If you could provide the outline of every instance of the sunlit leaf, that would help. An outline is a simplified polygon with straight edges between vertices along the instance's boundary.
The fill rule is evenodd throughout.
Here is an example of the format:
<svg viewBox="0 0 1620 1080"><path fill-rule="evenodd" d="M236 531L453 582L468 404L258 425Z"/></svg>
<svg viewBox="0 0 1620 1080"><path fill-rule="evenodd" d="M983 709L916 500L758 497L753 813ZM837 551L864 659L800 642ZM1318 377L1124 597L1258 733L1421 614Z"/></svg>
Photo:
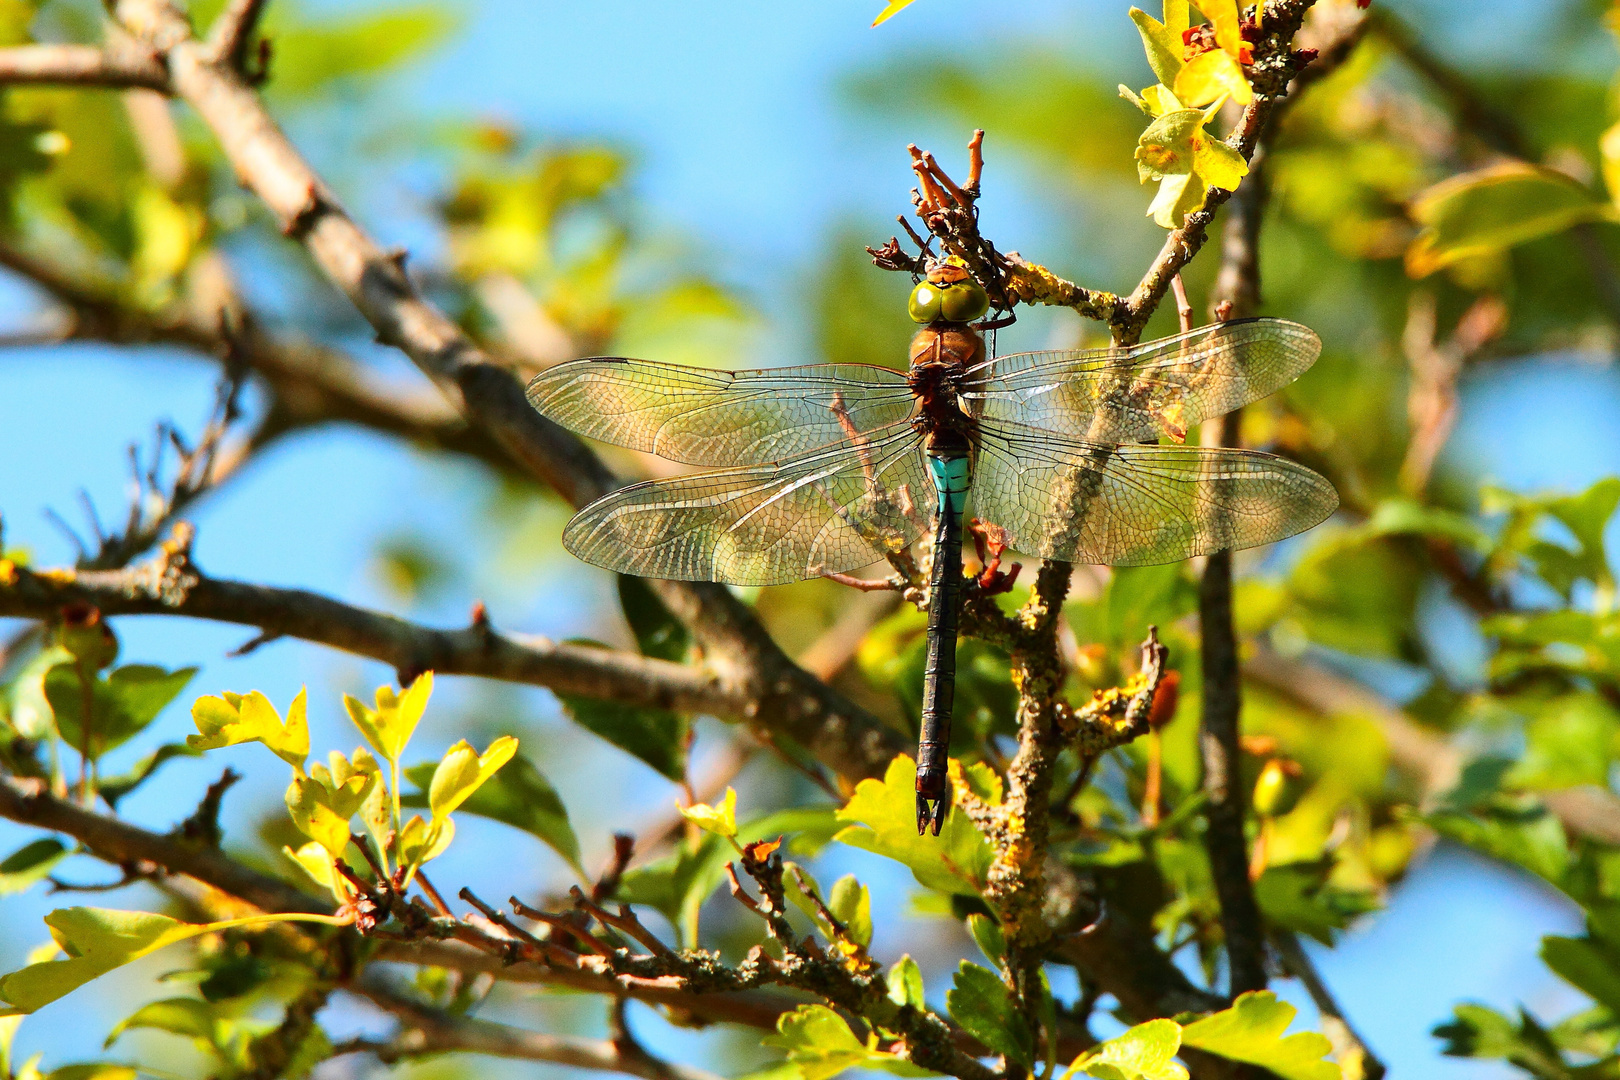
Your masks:
<svg viewBox="0 0 1620 1080"><path fill-rule="evenodd" d="M901 10L910 5L914 0L887 0L886 5L875 19L871 25L875 27L886 21Z"/></svg>
<svg viewBox="0 0 1620 1080"><path fill-rule="evenodd" d="M1072 1063L1065 1077L1076 1073L1106 1080L1187 1080L1188 1071L1174 1058L1181 1044L1181 1027L1172 1020L1156 1019L1136 1026L1083 1054Z"/></svg>
<svg viewBox="0 0 1620 1080"><path fill-rule="evenodd" d="M404 692L395 692L391 686L379 686L375 693L375 707L369 707L351 695L344 695L344 706L352 721L379 756L391 762L398 762L423 715L433 691L433 672L427 671L420 674Z"/></svg>
<svg viewBox="0 0 1620 1080"><path fill-rule="evenodd" d="M243 695L227 692L220 697L209 696L198 699L193 706L192 715L199 734L187 737L187 746L202 751L258 740L300 772L309 753L306 688L301 688L289 707L285 724L269 700L259 690Z"/></svg>
<svg viewBox="0 0 1620 1080"><path fill-rule="evenodd" d="M436 768L429 786L429 806L435 818L447 817L483 785L515 755L519 741L511 736L503 736L494 740L481 755L463 739L448 750Z"/></svg>
<svg viewBox="0 0 1620 1080"><path fill-rule="evenodd" d="M785 1050L789 1060L798 1067L801 1080L829 1080L848 1069L863 1068L877 1069L904 1077L925 1077L933 1074L895 1055L871 1049L857 1038L843 1019L831 1009L821 1005L804 1005L779 1017L776 1033L761 1039L762 1044Z"/></svg>
<svg viewBox="0 0 1620 1080"><path fill-rule="evenodd" d="M992 856L988 843L961 810L951 810L939 837L918 835L916 826L915 763L908 755L898 755L889 765L884 780L863 779L847 804L837 812L838 821L859 823L840 831L835 839L885 856L907 865L921 884L948 893L978 895L986 884Z"/></svg>
<svg viewBox="0 0 1620 1080"><path fill-rule="evenodd" d="M921 1009L925 1007L924 984L920 969L915 960L907 953L891 967L886 977L889 998L896 1004Z"/></svg>
<svg viewBox="0 0 1620 1080"><path fill-rule="evenodd" d="M705 831L726 838L734 838L737 834L737 826L735 813L736 803L736 792L728 785L722 803L717 807L701 803L697 803L690 806L676 806L681 815Z"/></svg>
<svg viewBox="0 0 1620 1080"><path fill-rule="evenodd" d="M1175 95L1185 105L1195 107L1207 106L1225 96L1241 105L1246 105L1253 101L1253 91L1237 59L1224 50L1216 49L1198 55L1183 65L1173 84Z"/></svg>
<svg viewBox="0 0 1620 1080"><path fill-rule="evenodd" d="M1341 1080L1339 1067L1323 1058L1332 1050L1327 1037L1314 1032L1284 1033L1296 1015L1295 1007L1279 1000L1269 990L1240 994L1232 1007L1184 1026L1181 1041L1183 1046L1199 1049L1231 1059L1261 1066L1284 1080Z"/></svg>
<svg viewBox="0 0 1620 1080"><path fill-rule="evenodd" d="M1129 11L1129 15L1140 34L1150 67L1162 85L1173 86L1181 69L1182 40L1179 30L1172 30L1163 23L1133 6Z"/></svg>

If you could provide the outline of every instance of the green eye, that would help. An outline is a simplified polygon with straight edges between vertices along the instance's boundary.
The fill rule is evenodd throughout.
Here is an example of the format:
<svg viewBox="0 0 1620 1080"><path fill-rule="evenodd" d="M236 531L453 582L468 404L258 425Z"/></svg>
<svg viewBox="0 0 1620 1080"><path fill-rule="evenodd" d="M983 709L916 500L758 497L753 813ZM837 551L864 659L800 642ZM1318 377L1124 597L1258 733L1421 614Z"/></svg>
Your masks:
<svg viewBox="0 0 1620 1080"><path fill-rule="evenodd" d="M940 318L944 295L938 287L925 281L915 287L908 301L908 312L913 321L924 324L930 323Z"/></svg>
<svg viewBox="0 0 1620 1080"><path fill-rule="evenodd" d="M988 297L984 290L974 282L970 280L950 285L945 290L941 309L945 318L951 321L964 323L971 322L981 317L987 312L989 305Z"/></svg>

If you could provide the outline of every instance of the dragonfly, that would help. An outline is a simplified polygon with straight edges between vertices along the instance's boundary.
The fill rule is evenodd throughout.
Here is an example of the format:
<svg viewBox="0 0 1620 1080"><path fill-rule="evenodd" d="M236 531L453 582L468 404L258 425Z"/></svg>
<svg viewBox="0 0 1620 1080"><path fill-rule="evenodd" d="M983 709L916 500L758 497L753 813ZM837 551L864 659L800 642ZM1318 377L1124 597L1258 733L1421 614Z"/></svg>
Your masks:
<svg viewBox="0 0 1620 1080"><path fill-rule="evenodd" d="M1253 450L1181 444L1194 425L1272 394L1307 370L1320 353L1320 339L1304 325L1274 317L1227 321L1133 347L1051 350L987 356L988 295L960 265L936 261L911 291L907 311L919 327L910 345L908 371L850 362L729 372L617 357L579 359L544 370L528 385L528 400L541 414L581 435L708 470L633 484L609 493L576 513L563 532L564 548L587 563L637 577L763 586L846 573L899 554L931 536L925 673L915 789L918 831L938 835L950 803L948 768L958 611L965 586L961 545L969 511L1017 553L1062 562L1126 566L1167 563L1224 550L1262 546L1308 530L1334 513L1339 497L1328 480L1292 460Z"/></svg>

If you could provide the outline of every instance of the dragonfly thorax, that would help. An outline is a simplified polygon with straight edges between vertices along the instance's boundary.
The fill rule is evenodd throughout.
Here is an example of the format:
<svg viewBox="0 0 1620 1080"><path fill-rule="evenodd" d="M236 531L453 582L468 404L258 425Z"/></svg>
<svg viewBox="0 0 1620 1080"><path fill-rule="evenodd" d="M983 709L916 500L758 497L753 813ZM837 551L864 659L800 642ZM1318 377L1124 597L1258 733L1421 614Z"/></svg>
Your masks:
<svg viewBox="0 0 1620 1080"><path fill-rule="evenodd" d="M967 324L937 321L918 330L911 343L908 382L919 406L913 420L914 426L928 435L930 453L966 454L972 440L974 421L962 411L959 398L966 372L983 361L985 345L980 333Z"/></svg>

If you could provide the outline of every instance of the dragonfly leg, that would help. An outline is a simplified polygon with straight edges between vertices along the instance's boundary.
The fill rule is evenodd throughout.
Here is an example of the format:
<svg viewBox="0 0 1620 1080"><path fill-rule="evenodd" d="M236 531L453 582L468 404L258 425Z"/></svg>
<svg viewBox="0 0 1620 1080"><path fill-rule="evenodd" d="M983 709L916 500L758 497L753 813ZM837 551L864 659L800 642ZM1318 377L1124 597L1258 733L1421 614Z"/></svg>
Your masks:
<svg viewBox="0 0 1620 1080"><path fill-rule="evenodd" d="M987 596L1011 591L1022 565L1014 563L1010 572L1002 572L1000 568L1003 556L1007 549L1005 530L994 524L974 517L969 525L979 560L985 567L977 579L978 588Z"/></svg>

